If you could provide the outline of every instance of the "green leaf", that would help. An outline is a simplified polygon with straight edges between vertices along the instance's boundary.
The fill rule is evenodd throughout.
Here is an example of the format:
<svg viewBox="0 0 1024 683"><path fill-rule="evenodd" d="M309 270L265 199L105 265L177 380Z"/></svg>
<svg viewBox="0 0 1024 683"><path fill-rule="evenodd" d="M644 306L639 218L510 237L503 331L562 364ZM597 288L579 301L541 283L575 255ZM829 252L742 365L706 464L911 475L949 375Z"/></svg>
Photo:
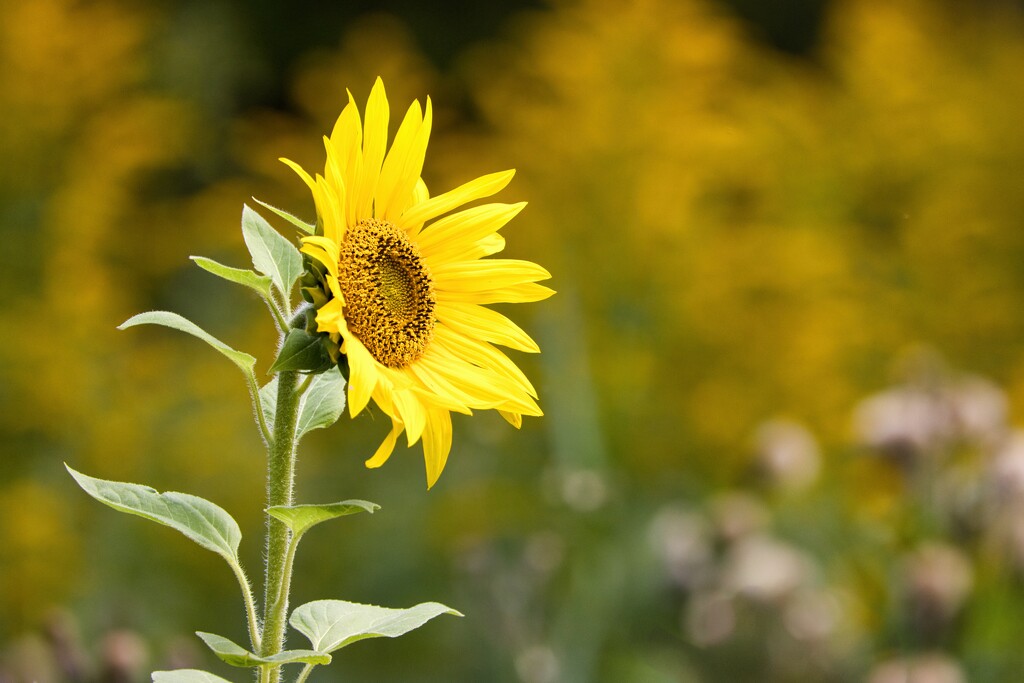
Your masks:
<svg viewBox="0 0 1024 683"><path fill-rule="evenodd" d="M226 280L252 289L265 298L270 298L271 278L265 275L261 275L251 270L241 269L226 266L206 257L198 256L190 256L190 259L203 269Z"/></svg>
<svg viewBox="0 0 1024 683"><path fill-rule="evenodd" d="M339 419L344 409L346 400L345 391L345 380L337 366L313 377L309 386L300 399L296 433L296 439L300 438L306 433L315 429L328 427ZM270 430L273 431L273 422L276 411L277 389L277 376L259 390L261 404Z"/></svg>
<svg viewBox="0 0 1024 683"><path fill-rule="evenodd" d="M152 673L152 683L230 683L229 681L213 674L204 671L193 669L181 669L172 671L158 671Z"/></svg>
<svg viewBox="0 0 1024 683"><path fill-rule="evenodd" d="M300 438L306 433L315 429L329 427L337 421L343 412L346 403L345 390L346 383L339 369L336 366L318 375L314 376L307 390L301 398L295 438Z"/></svg>
<svg viewBox="0 0 1024 683"><path fill-rule="evenodd" d="M325 665L330 663L332 658L329 654L307 650L288 650L268 657L264 657L251 653L227 638L212 633L198 632L196 633L212 651L223 661L230 665L238 667L247 667L258 666L262 664L281 664L299 663Z"/></svg>
<svg viewBox="0 0 1024 683"><path fill-rule="evenodd" d="M311 234L315 233L315 225L309 224L290 213L276 207L270 204L253 197L253 200L265 208L271 211L280 217L306 233Z"/></svg>
<svg viewBox="0 0 1024 683"><path fill-rule="evenodd" d="M320 652L332 652L359 640L376 637L398 637L421 626L428 621L442 614L463 615L439 603L424 603L408 609L392 609L337 600L319 600L302 605L294 610L289 621L291 625L309 639L314 649Z"/></svg>
<svg viewBox="0 0 1024 683"><path fill-rule="evenodd" d="M302 272L302 260L300 252L292 243L271 227L268 222L246 204L243 208L242 223L243 237L252 257L254 266L258 272L270 277L281 293L287 297L295 281Z"/></svg>
<svg viewBox="0 0 1024 683"><path fill-rule="evenodd" d="M381 507L374 503L362 500L347 500L329 504L307 504L291 506L274 506L267 509L268 514L285 523L295 535L302 535L310 528L322 522L339 517L365 512L372 513Z"/></svg>
<svg viewBox="0 0 1024 683"><path fill-rule="evenodd" d="M276 414L276 409L278 389L278 378L276 376L259 389L259 399L264 415L268 430L273 434Z"/></svg>
<svg viewBox="0 0 1024 683"><path fill-rule="evenodd" d="M151 311L135 315L120 325L118 329L124 329L143 324L154 324L176 329L201 339L227 357L249 376L253 373L256 361L254 357L246 353L235 350L214 337L198 326L178 314L165 311Z"/></svg>
<svg viewBox="0 0 1024 683"><path fill-rule="evenodd" d="M239 526L229 514L217 505L202 498L188 494L173 492L160 493L148 486L97 479L78 472L65 464L68 471L84 491L97 500L119 511L139 516L175 529L200 545L220 555L233 565L238 565L237 552L241 537Z"/></svg>
<svg viewBox="0 0 1024 683"><path fill-rule="evenodd" d="M333 365L327 352L321 342L320 335L310 333L305 330L293 328L288 333L276 359L268 371L273 373L288 370L294 370L306 372L321 372L328 369Z"/></svg>

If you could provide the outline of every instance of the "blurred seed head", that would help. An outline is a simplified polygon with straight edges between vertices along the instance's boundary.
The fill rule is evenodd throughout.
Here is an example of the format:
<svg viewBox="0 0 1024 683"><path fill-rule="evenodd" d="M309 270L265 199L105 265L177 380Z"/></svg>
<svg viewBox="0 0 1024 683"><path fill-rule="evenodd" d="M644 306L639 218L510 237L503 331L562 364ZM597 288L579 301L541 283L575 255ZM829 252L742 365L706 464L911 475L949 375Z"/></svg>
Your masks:
<svg viewBox="0 0 1024 683"><path fill-rule="evenodd" d="M725 592L717 591L696 593L687 604L683 613L683 627L691 642L700 647L708 647L725 643L733 634L736 627L736 611L733 598Z"/></svg>
<svg viewBox="0 0 1024 683"><path fill-rule="evenodd" d="M907 367L908 379L903 383L865 399L855 411L854 430L860 443L910 466L923 456L942 455L950 446L960 443L989 447L999 442L1006 434L1008 409L1005 393L991 381L976 375L952 375L934 354L924 353L914 357Z"/></svg>
<svg viewBox="0 0 1024 683"><path fill-rule="evenodd" d="M729 543L734 542L749 535L760 532L767 528L770 518L770 512L760 500L750 494L739 492L727 492L718 495L710 501L709 507L715 534L719 540Z"/></svg>
<svg viewBox="0 0 1024 683"><path fill-rule="evenodd" d="M859 442L869 448L884 454L903 464L910 465L923 456L935 454L943 445L949 442L953 435L954 415L952 408L941 396L933 391L913 386L901 386L878 393L861 402L855 412L854 427Z"/></svg>
<svg viewBox="0 0 1024 683"><path fill-rule="evenodd" d="M783 419L774 419L762 424L755 435L756 461L758 472L765 477L770 484L782 490L795 491L805 489L816 481L820 471L821 459L818 445L812 434L802 425L794 421Z"/></svg>
<svg viewBox="0 0 1024 683"><path fill-rule="evenodd" d="M764 535L757 535L741 539L729 549L722 572L722 585L726 590L759 602L776 603L812 581L817 573L816 563L810 556L792 545Z"/></svg>
<svg viewBox="0 0 1024 683"><path fill-rule="evenodd" d="M675 507L667 507L659 512L652 520L648 529L648 540L655 554L660 558L672 580L681 587L691 590L707 582L712 570L711 566L713 558L710 527L707 520L703 515Z"/></svg>
<svg viewBox="0 0 1024 683"><path fill-rule="evenodd" d="M566 473L562 476L560 491L562 499L569 507L578 512L592 512L598 510L608 502L609 492L606 480L598 471L587 469L578 469Z"/></svg>
<svg viewBox="0 0 1024 683"><path fill-rule="evenodd" d="M527 539L524 549L524 558L528 567L538 574L547 575L552 573L560 567L563 561L565 553L565 542L561 535L552 531L544 531L533 534Z"/></svg>
<svg viewBox="0 0 1024 683"><path fill-rule="evenodd" d="M967 375L951 388L951 399L958 429L962 437L972 442L982 445L990 445L996 443L1005 436L1008 428L1008 402L1004 391L993 382L979 376Z"/></svg>
<svg viewBox="0 0 1024 683"><path fill-rule="evenodd" d="M524 683L554 683L559 680L561 666L556 655L549 647L542 645L534 645L523 650L515 657L515 667L520 680Z"/></svg>
<svg viewBox="0 0 1024 683"><path fill-rule="evenodd" d="M989 463L987 478L994 501L998 504L1003 504L1024 501L1024 430L1014 430L1003 442Z"/></svg>
<svg viewBox="0 0 1024 683"><path fill-rule="evenodd" d="M966 683L967 678L958 662L943 653L930 653L916 656L894 659L877 664L870 672L867 679L867 683Z"/></svg>
<svg viewBox="0 0 1024 683"><path fill-rule="evenodd" d="M787 632L797 641L804 643L821 644L831 639L839 627L842 611L839 599L832 591L814 588L804 588L797 591L785 605L782 619Z"/></svg>
<svg viewBox="0 0 1024 683"><path fill-rule="evenodd" d="M940 630L957 615L972 591L974 579L973 567L969 558L959 549L951 545L939 543L925 543L905 558L903 564L906 598L913 619L918 629L923 632Z"/></svg>
<svg viewBox="0 0 1024 683"><path fill-rule="evenodd" d="M102 640L101 649L102 666L104 680L114 683L124 682L128 683L139 680L144 676L149 659L148 647L140 635L132 631L126 630L115 630L107 633Z"/></svg>

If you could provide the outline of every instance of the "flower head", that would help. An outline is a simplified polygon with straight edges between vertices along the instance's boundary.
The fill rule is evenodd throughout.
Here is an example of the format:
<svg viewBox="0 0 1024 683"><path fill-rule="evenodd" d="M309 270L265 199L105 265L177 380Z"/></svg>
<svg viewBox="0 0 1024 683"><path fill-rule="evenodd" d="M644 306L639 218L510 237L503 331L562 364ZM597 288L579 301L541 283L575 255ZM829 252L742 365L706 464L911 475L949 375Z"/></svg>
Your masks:
<svg viewBox="0 0 1024 683"><path fill-rule="evenodd" d="M535 342L510 319L484 305L502 302L525 302L545 299L554 292L536 282L551 277L545 269L529 261L482 258L502 251L505 241L498 231L526 205L490 203L459 209L468 203L497 193L511 181L514 170L487 175L431 198L420 175L433 119L430 98L423 110L417 100L409 108L388 150L389 105L379 77L370 92L363 123L351 95L330 136L325 138L327 158L324 173L313 178L293 162L284 159L310 187L318 210L317 235L303 238L302 251L311 258L309 271L317 284L310 298L317 306L316 325L345 355L349 367L348 404L352 417L360 413L371 398L392 421L392 430L366 466L377 467L386 462L403 430L411 447L422 437L428 485L434 485L444 466L452 443L451 411L469 414L475 409L497 409L513 426L520 427L522 415L541 415L536 392L524 373L493 344L528 352L540 351Z"/></svg>

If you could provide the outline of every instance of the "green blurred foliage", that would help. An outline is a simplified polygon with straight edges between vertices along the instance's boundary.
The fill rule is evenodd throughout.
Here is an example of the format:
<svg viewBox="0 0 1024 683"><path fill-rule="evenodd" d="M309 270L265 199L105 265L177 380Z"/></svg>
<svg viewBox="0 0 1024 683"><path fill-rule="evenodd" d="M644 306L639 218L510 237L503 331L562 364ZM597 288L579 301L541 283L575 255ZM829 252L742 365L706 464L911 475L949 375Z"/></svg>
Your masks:
<svg viewBox="0 0 1024 683"><path fill-rule="evenodd" d="M227 508L243 526L243 559L253 574L261 559L263 457L236 369L193 339L154 329L117 333L114 326L143 309L174 309L268 366L276 341L260 303L192 266L190 253L241 266L248 262L237 227L242 205L253 195L308 218L313 203L279 156L314 169L348 87L360 103L381 74L394 109L430 93L437 111L424 179L435 193L487 172L514 166L518 176L501 199L531 203L506 230L509 254L548 266L558 297L505 311L535 335L544 353L515 359L537 383L546 414L516 433L494 414L456 420L452 458L438 486L426 494L418 451L398 451L382 471L361 467L388 427L373 414L309 435L300 457L299 496L309 502L362 497L382 504L381 512L312 532L296 568L295 602L331 597L398 606L438 599L468 614L395 641L359 643L316 680L590 682L898 680L911 669L933 680L1005 681L1019 669L1024 617L1020 441L1010 427L1024 400L1024 191L1024 21L1018 4L864 0L780 3L776 15L748 2L733 3L755 28L722 6L694 0L557 0L548 5L452 6L435 16L416 3L391 2L386 15L357 4L289 15L275 3L0 1L0 236L2 240L0 380L0 680L144 680L149 666L218 666L186 637L197 628L244 640L242 614L230 573L212 556L159 528L100 509L72 486L60 461L93 475L197 493Z"/></svg>

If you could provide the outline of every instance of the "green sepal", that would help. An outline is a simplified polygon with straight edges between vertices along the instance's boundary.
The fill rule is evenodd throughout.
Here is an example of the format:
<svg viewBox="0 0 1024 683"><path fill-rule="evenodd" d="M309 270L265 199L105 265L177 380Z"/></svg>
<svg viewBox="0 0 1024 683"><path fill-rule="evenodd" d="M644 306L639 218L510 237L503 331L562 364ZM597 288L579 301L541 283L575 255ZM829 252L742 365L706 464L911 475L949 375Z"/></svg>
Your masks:
<svg viewBox="0 0 1024 683"><path fill-rule="evenodd" d="M328 504L306 504L290 506L274 506L266 509L267 513L284 523L296 536L301 535L319 523L344 516L366 512L371 514L381 507L377 504L367 501L354 499Z"/></svg>
<svg viewBox="0 0 1024 683"><path fill-rule="evenodd" d="M158 671L152 673L152 683L231 683L225 679L208 672L194 669L180 669L171 671Z"/></svg>
<svg viewBox="0 0 1024 683"><path fill-rule="evenodd" d="M265 298L270 298L272 279L268 276L259 274L251 270L241 269L230 267L208 258L195 255L188 257L201 268L227 281L242 285L253 290Z"/></svg>
<svg viewBox="0 0 1024 683"><path fill-rule="evenodd" d="M165 311L151 311L137 314L117 327L121 330L143 324L151 324L160 325L181 331L201 339L232 361L247 375L252 375L256 361L255 357L243 352L235 350L211 335L194 323L176 313Z"/></svg>
<svg viewBox="0 0 1024 683"><path fill-rule="evenodd" d="M252 667L267 664L274 664L279 665L297 663L324 665L329 664L332 659L330 654L308 650L287 650L268 657L260 656L250 652L227 638L215 634L202 632L195 633L221 660L230 665L238 667Z"/></svg>
<svg viewBox="0 0 1024 683"><path fill-rule="evenodd" d="M273 373L290 370L312 373L319 373L327 370L333 366L329 353L322 344L322 335L305 330L292 328L288 332L276 359L268 371Z"/></svg>
<svg viewBox="0 0 1024 683"><path fill-rule="evenodd" d="M299 413L296 425L296 440L315 429L329 427L340 417L346 404L345 389L345 381L337 367L332 368L313 377L308 388L299 399ZM274 378L259 390L260 402L268 424L268 429L272 431L276 412L278 377Z"/></svg>
<svg viewBox="0 0 1024 683"><path fill-rule="evenodd" d="M316 651L326 653L331 652L363 639L378 637L394 638L420 627L428 621L443 614L464 616L459 612L439 603L423 603L408 609L393 609L338 600L319 600L302 605L295 609L289 620L291 626L307 637Z"/></svg>
<svg viewBox="0 0 1024 683"><path fill-rule="evenodd" d="M302 256L294 244L279 233L261 216L245 204L243 205L242 226L243 238L252 257L254 267L259 272L270 277L283 296L287 299L293 285L302 271Z"/></svg>
<svg viewBox="0 0 1024 683"><path fill-rule="evenodd" d="M227 512L212 502L190 494L172 492L160 493L150 487L131 483L117 482L93 478L78 472L66 464L67 470L85 492L100 502L116 510L142 517L177 530L201 546L222 556L233 566L238 566L237 552L241 537L239 526Z"/></svg>
<svg viewBox="0 0 1024 683"><path fill-rule="evenodd" d="M288 212L278 208L255 197L252 197L253 200L262 206L307 234L314 234L316 227L314 224L309 224Z"/></svg>

